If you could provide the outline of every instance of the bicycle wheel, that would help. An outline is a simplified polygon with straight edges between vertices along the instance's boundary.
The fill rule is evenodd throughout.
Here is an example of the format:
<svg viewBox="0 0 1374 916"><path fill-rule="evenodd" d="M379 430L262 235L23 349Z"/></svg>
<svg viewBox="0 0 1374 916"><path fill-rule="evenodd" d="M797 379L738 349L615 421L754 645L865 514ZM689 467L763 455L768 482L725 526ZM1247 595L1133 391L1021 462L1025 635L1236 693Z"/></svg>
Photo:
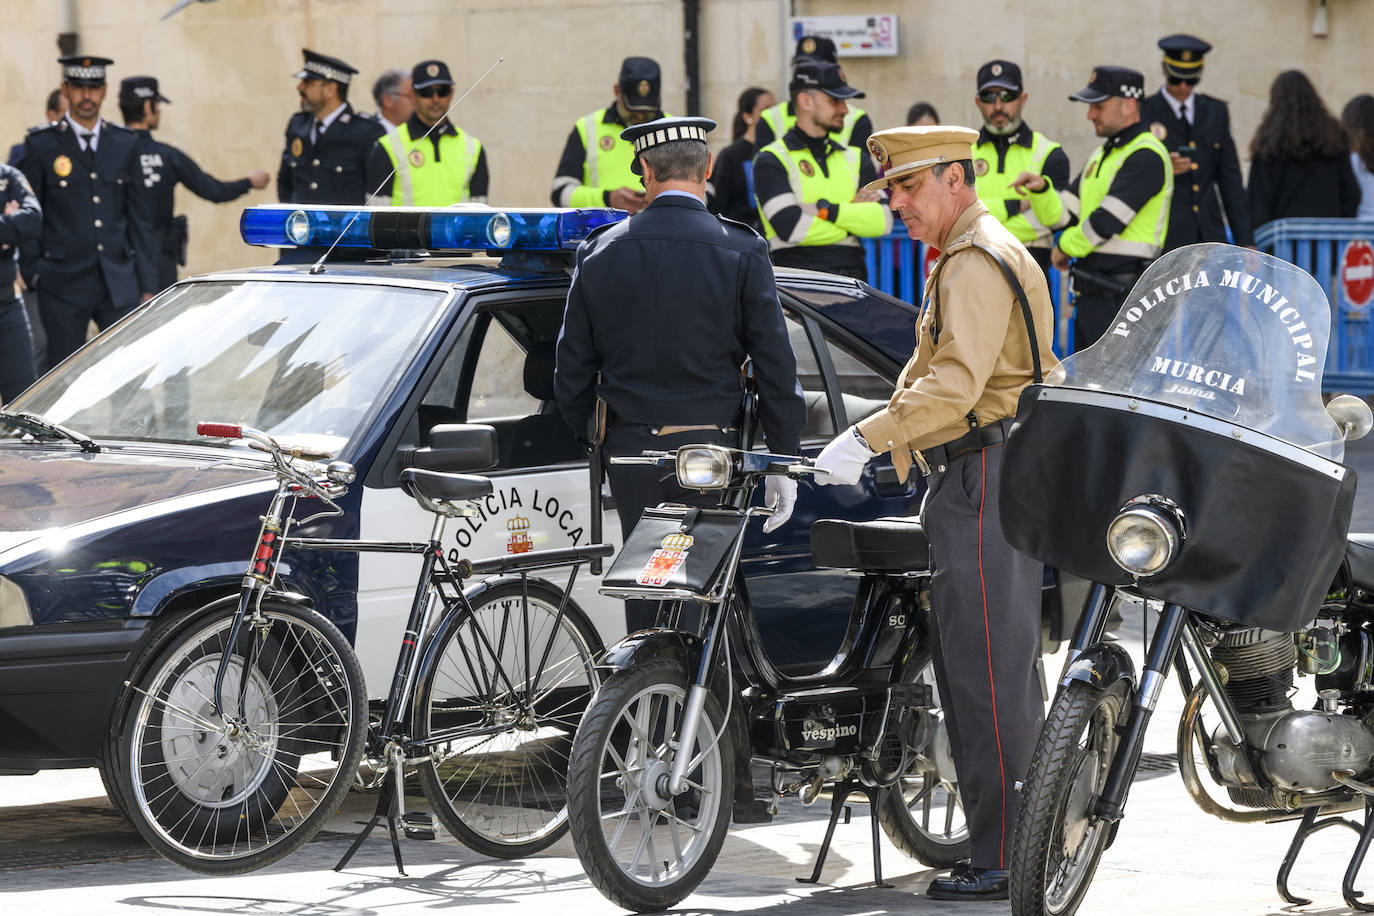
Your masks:
<svg viewBox="0 0 1374 916"><path fill-rule="evenodd" d="M508 582L489 589L444 632L430 650L417 692L414 720L417 742L427 748L427 757L417 767L424 792L444 826L469 847L490 857L517 858L537 852L559 839L567 830L566 777L573 736L598 682L594 664L601 650L590 623L571 600L560 616L563 592L544 583L528 582L527 603L520 582Z"/></svg>
<svg viewBox="0 0 1374 916"><path fill-rule="evenodd" d="M279 860L309 840L338 809L361 760L366 728L366 696L361 671L351 647L330 622L314 611L268 600L262 603L261 624L244 621L223 681L224 717L214 713L214 685L235 616L236 598L212 604L182 624L162 631L140 657L119 736L120 764L114 770L131 819L155 851L191 870L219 874L245 873Z"/></svg>

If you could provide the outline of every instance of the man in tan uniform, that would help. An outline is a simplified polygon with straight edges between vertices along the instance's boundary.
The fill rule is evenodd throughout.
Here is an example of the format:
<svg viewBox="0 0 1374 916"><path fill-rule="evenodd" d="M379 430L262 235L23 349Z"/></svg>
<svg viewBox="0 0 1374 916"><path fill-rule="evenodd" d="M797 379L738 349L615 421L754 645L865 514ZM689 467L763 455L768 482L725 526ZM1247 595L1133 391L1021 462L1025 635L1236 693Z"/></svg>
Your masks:
<svg viewBox="0 0 1374 916"><path fill-rule="evenodd" d="M936 675L971 837L971 860L930 884L927 895L940 899L1007 899L1007 869L1018 803L1014 786L1027 771L1044 715L1037 673L1041 565L1011 549L1001 533L998 500L1001 447L1022 389L1057 362L1050 349L1053 315L1045 276L1032 256L977 198L971 159L978 132L962 127L905 127L873 133L867 145L886 173L868 188L890 186L892 207L904 221L910 236L942 251L927 284L915 353L902 372L887 407L840 434L815 461L831 475L817 477L817 483L856 483L868 459L887 451L903 480L916 460L928 483L920 517L931 543Z"/></svg>

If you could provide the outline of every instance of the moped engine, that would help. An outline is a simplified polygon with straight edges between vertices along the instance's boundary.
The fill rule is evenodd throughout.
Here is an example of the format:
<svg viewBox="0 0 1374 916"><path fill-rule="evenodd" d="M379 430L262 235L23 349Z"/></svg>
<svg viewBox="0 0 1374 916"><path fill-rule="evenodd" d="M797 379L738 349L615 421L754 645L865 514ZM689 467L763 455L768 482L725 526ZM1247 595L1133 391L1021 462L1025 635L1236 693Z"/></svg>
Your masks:
<svg viewBox="0 0 1374 916"><path fill-rule="evenodd" d="M1333 690L1320 710L1294 710L1291 700L1298 655L1295 634L1251 628L1226 629L1210 654L1215 665L1225 671L1225 691L1237 712L1250 743L1261 752L1261 766L1279 794L1259 790L1249 766L1219 725L1213 735L1218 768L1234 802L1256 808L1291 807L1291 795L1319 793L1340 787L1331 774L1336 770L1351 770L1357 779L1364 779L1374 772L1374 732L1358 717L1337 711Z"/></svg>

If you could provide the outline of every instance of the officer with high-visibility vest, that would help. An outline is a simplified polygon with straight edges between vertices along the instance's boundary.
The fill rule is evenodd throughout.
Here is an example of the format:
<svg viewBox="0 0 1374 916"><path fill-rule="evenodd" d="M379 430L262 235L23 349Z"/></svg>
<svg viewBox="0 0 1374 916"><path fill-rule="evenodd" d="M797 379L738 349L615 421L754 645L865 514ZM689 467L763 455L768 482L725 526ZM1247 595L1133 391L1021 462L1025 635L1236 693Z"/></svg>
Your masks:
<svg viewBox="0 0 1374 916"><path fill-rule="evenodd" d="M866 150L837 143L833 135L847 114L846 100L865 96L846 83L839 65L820 61L804 61L796 66L789 88L797 123L782 136L761 148L754 161L755 193L773 263L867 279L867 268L860 237L882 237L890 232L893 220L880 191L863 190L863 186L877 178L877 169Z"/></svg>
<svg viewBox="0 0 1374 916"><path fill-rule="evenodd" d="M486 202L489 183L489 173L486 152L480 141L449 121L447 114L452 102L454 85L448 66L440 60L425 60L413 67L411 93L415 104L412 115L395 130L379 138L368 159L367 183L374 196L371 203L398 206L443 206L464 202Z"/></svg>
<svg viewBox="0 0 1374 916"><path fill-rule="evenodd" d="M1024 91L1020 66L1007 60L992 60L978 69L975 102L985 121L973 150L973 168L978 196L996 218L1028 249L1048 279L1054 231L1068 224L1069 218L1057 194L1045 192L1069 187L1070 161L1060 145L1028 127L1021 115L1029 94ZM1012 187L1012 182L1025 171L1042 175L1048 181L1039 194Z"/></svg>
<svg viewBox="0 0 1374 916"><path fill-rule="evenodd" d="M1137 279L1165 247L1174 182L1169 152L1139 119L1145 78L1137 70L1101 65L1092 72L1088 86L1071 95L1069 100L1085 102L1097 136L1106 138L1060 198L1076 223L1064 231L1050 257L1055 268L1069 269L1070 259L1076 259L1071 271L1075 292L1075 350L1091 345L1104 334ZM1035 194L1043 191L1047 179L1037 173L1023 172L1013 184Z"/></svg>
<svg viewBox="0 0 1374 916"><path fill-rule="evenodd" d="M649 205L640 178L632 171L635 155L632 144L620 137L626 127L665 117L660 105L661 73L658 63L648 57L628 57L623 61L614 91L615 103L580 118L570 133L553 181L551 197L554 205L561 207L612 207L636 213Z"/></svg>
<svg viewBox="0 0 1374 916"><path fill-rule="evenodd" d="M756 138L757 148L761 149L791 129L796 121L795 107L790 100L765 109L756 128ZM873 131L872 120L865 111L856 107L849 107L841 124L833 133L834 139L841 144L862 150L866 149L866 141ZM803 61L819 61L838 65L835 43L830 39L820 36L804 36L797 41L792 63L794 68Z"/></svg>

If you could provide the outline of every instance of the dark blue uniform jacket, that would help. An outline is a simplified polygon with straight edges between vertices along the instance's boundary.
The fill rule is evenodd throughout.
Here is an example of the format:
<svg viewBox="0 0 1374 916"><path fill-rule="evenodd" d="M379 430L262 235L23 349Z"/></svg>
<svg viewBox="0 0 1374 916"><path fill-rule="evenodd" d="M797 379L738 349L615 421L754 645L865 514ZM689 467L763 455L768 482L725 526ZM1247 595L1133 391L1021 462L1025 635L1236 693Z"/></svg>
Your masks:
<svg viewBox="0 0 1374 916"><path fill-rule="evenodd" d="M385 131L374 116L353 111L349 103L344 103L344 110L313 144L310 135L314 116L308 111L297 112L289 121L285 133L285 145L277 178L279 200L284 203L308 203L342 205L362 205L373 189L366 187L366 167L372 148Z"/></svg>

